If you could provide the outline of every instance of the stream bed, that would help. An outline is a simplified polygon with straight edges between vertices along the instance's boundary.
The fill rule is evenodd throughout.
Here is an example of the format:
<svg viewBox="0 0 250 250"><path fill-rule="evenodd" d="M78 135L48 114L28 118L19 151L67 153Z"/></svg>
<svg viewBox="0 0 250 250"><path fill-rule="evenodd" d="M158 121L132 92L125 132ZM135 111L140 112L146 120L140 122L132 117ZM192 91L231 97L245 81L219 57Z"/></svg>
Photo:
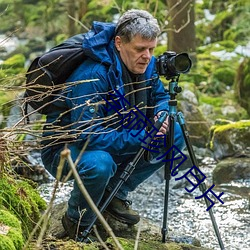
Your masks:
<svg viewBox="0 0 250 250"><path fill-rule="evenodd" d="M203 198L199 199L194 198L202 194L197 187L193 192L189 193L185 190L188 183L184 181L186 179L176 180L171 177L169 190L168 217L167 225L170 232L177 236L184 237L188 236L197 238L203 247L207 247L216 250L220 250L219 244L208 212ZM217 201L213 208L213 213L226 250L250 250L250 179L243 181L235 181L228 184L215 185L213 191L217 194L224 192L221 198L224 204ZM148 219L158 226L161 231L164 209L165 181L162 177L164 169L151 176L151 177L137 188L136 192L132 192L129 197L133 202L132 208L138 210L141 216ZM202 171L207 176L206 183L207 187L212 186L211 177L212 170L215 166L215 162L210 157L203 160L201 167ZM68 182L58 189L55 202L59 203L68 199L72 188L72 182ZM43 184L39 187L40 193L45 200L49 202L54 183L53 182ZM187 170L183 170L179 172L178 176L182 176Z"/></svg>

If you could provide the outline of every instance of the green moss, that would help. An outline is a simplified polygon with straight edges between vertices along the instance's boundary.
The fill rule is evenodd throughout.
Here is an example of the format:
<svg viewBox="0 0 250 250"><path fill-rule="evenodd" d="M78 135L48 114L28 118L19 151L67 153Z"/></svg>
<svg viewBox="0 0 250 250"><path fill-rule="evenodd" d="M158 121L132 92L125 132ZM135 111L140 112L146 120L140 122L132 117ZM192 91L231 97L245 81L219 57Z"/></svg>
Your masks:
<svg viewBox="0 0 250 250"><path fill-rule="evenodd" d="M8 69L12 67L13 69L13 67L18 68L23 68L25 63L25 58L23 54L18 54L14 55L3 62L2 67L3 71L4 69Z"/></svg>
<svg viewBox="0 0 250 250"><path fill-rule="evenodd" d="M171 250L183 250L183 248L179 245L178 245L175 243L169 243L167 244L168 248L166 249Z"/></svg>
<svg viewBox="0 0 250 250"><path fill-rule="evenodd" d="M241 130L242 129L249 128L250 126L250 121L238 121L240 122L231 123L224 125L219 126L221 125L219 125L215 126L214 133L218 133L227 131L233 129Z"/></svg>
<svg viewBox="0 0 250 250"><path fill-rule="evenodd" d="M240 65L237 71L237 75L235 79L235 86L234 84L235 90L235 95L237 99L241 106L247 110L249 116L250 114L250 104L249 100L250 88L250 59L248 58L246 58Z"/></svg>
<svg viewBox="0 0 250 250"><path fill-rule="evenodd" d="M219 96L218 97L214 97L207 95L201 95L199 98L200 103L204 103L212 105L212 106L221 108L221 107L225 100L224 101L223 97Z"/></svg>
<svg viewBox="0 0 250 250"><path fill-rule="evenodd" d="M22 231L20 230L21 231L16 231L16 229L12 228L11 228L7 236L11 239L16 249L21 249L24 244L24 240L22 235Z"/></svg>
<svg viewBox="0 0 250 250"><path fill-rule="evenodd" d="M24 243L23 237L22 234L21 224L19 220L12 214L9 211L2 209L0 211L0 222L2 225L10 227L8 230L8 233L5 235L0 235L5 237L0 237L0 249L21 249Z"/></svg>
<svg viewBox="0 0 250 250"><path fill-rule="evenodd" d="M0 221L4 224L11 227L16 228L16 229L21 230L21 225L20 221L15 217L17 216L15 216L6 210L2 209L0 209Z"/></svg>
<svg viewBox="0 0 250 250"><path fill-rule="evenodd" d="M240 105L237 101L232 91L226 91L226 92L220 95L212 96L205 93L200 92L198 96L200 105L205 104L207 104L213 106L213 108L212 113L208 114L208 118L213 121L220 118L223 119L227 119L233 121L237 121L242 120L250 118L249 117L246 110L242 107ZM224 109L226 106L233 107L235 111L236 112L227 112L225 115L225 109Z"/></svg>
<svg viewBox="0 0 250 250"><path fill-rule="evenodd" d="M0 249L7 250L16 250L15 246L12 240L6 235L1 235L0 233Z"/></svg>
<svg viewBox="0 0 250 250"><path fill-rule="evenodd" d="M0 206L3 206L16 216L21 222L23 232L25 239L33 229L35 224L39 220L41 213L40 215L40 211L45 209L46 205L45 201L41 198L37 191L28 183L22 180L15 180L8 176L3 176L5 177L0 179Z"/></svg>
<svg viewBox="0 0 250 250"><path fill-rule="evenodd" d="M227 135L232 132L230 131L235 131L235 138L237 138L237 141L245 142L247 144L250 140L250 132L249 127L250 129L250 120L244 120L242 121L234 122L223 125L215 125L211 127L210 132L210 138L211 138L209 147L212 151L214 147L213 143L216 137L221 143L225 143L226 144L233 149L234 145L229 141L230 137L225 135ZM246 132L248 129L249 133Z"/></svg>

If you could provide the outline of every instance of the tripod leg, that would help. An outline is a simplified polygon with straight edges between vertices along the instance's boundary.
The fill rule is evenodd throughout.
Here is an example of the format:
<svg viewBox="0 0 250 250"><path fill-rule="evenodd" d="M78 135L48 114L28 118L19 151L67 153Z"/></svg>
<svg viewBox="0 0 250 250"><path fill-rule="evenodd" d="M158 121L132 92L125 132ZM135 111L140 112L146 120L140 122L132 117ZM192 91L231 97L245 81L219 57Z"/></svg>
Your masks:
<svg viewBox="0 0 250 250"><path fill-rule="evenodd" d="M185 120L183 114L180 112L178 112L177 115L178 120L181 127L181 128L186 144L189 154L190 157L193 165L199 168L197 159L196 159L190 140L188 131L186 127ZM225 250L224 244L223 244L219 230L213 213L212 209L211 207L208 211L213 225L214 230L218 240L221 250ZM202 183L199 187L202 193L204 194L207 188L205 183ZM204 198L207 208L210 206L210 203L208 199L204 196ZM196 174L199 179L201 179L200 174L197 170L196 168L195 170Z"/></svg>
<svg viewBox="0 0 250 250"><path fill-rule="evenodd" d="M165 175L165 188L164 207L163 219L162 234L162 242L165 243L166 241L166 236L168 231L167 226L168 209L169 189L170 180L171 176L170 161L166 161L166 163L164 167ZM167 141L167 145L170 149L174 144L174 117L173 115L169 115L169 133ZM166 159L173 159L173 156L174 152L172 149L172 151L168 153Z"/></svg>

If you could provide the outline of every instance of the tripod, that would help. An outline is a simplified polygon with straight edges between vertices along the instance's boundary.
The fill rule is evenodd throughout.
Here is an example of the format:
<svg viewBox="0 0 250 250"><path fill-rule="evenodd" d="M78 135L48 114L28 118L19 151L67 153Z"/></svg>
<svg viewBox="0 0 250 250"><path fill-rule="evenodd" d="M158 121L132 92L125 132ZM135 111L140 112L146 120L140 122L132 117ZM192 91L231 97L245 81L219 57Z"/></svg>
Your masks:
<svg viewBox="0 0 250 250"><path fill-rule="evenodd" d="M169 135L167 139L167 144L170 149L174 146L174 128L175 118L177 117L179 123L183 134L186 145L192 164L198 168L198 162L196 158L190 141L189 134L187 130L184 118L182 113L180 112L177 113L177 104L176 95L182 91L181 87L178 86L178 81L179 77L175 78L177 79L172 78L172 79L169 83L169 92L170 96L169 105ZM164 176L165 178L165 189L164 206L164 210L162 232L162 242L164 243L166 242L167 226L168 205L169 185L171 176L170 159L174 159L174 150L168 153L166 157L165 172ZM210 218L212 222L214 230L220 246L221 250L225 250L216 221L211 207L208 211L209 211ZM204 182L199 185L200 191L204 194L207 188ZM195 167L195 175L201 180L202 176ZM207 208L210 206L210 202L205 195L204 197Z"/></svg>
<svg viewBox="0 0 250 250"><path fill-rule="evenodd" d="M176 95L181 92L182 88L178 86L178 77L176 80L172 79L169 84L169 92L170 96L169 105L169 113L165 112L162 112L159 118L149 132L147 133L151 135L151 137L146 137L145 144L149 145L151 141L155 136L160 128L167 117L168 114L169 118L169 135L167 138L167 144L170 149L174 144L174 125L176 116L177 116L185 141L189 154L193 164L198 168L198 163L191 145L187 129L185 123L184 118L181 113L177 113L176 109L177 105ZM126 167L121 175L118 183L106 200L99 209L101 213L105 210L112 200L124 182L127 180L134 170L138 162L143 155L146 149L142 147L138 152L134 158ZM167 154L165 168L165 194L164 213L163 217L162 238L162 242L166 243L167 225L168 206L169 184L171 175L170 166L170 161L167 159L173 159L174 150ZM210 208L209 213L221 250L225 250L212 210ZM97 219L96 215L90 224L82 234L83 241L86 240L92 229ZM203 183L198 186L203 194L206 190L206 185ZM207 207L209 207L209 200L204 196ZM201 174L195 169L197 177Z"/></svg>

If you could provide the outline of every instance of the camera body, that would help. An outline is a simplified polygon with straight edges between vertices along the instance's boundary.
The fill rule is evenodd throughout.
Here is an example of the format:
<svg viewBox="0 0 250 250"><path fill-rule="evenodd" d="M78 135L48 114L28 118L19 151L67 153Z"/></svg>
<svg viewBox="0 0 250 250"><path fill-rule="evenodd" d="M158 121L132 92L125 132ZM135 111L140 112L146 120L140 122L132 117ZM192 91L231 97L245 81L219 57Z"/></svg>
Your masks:
<svg viewBox="0 0 250 250"><path fill-rule="evenodd" d="M178 76L182 73L187 73L190 69L192 65L192 62L190 58L187 53L183 53L177 54L173 51L169 51L165 52L157 58L156 63L156 65L157 73L162 76L165 76L168 80Z"/></svg>

